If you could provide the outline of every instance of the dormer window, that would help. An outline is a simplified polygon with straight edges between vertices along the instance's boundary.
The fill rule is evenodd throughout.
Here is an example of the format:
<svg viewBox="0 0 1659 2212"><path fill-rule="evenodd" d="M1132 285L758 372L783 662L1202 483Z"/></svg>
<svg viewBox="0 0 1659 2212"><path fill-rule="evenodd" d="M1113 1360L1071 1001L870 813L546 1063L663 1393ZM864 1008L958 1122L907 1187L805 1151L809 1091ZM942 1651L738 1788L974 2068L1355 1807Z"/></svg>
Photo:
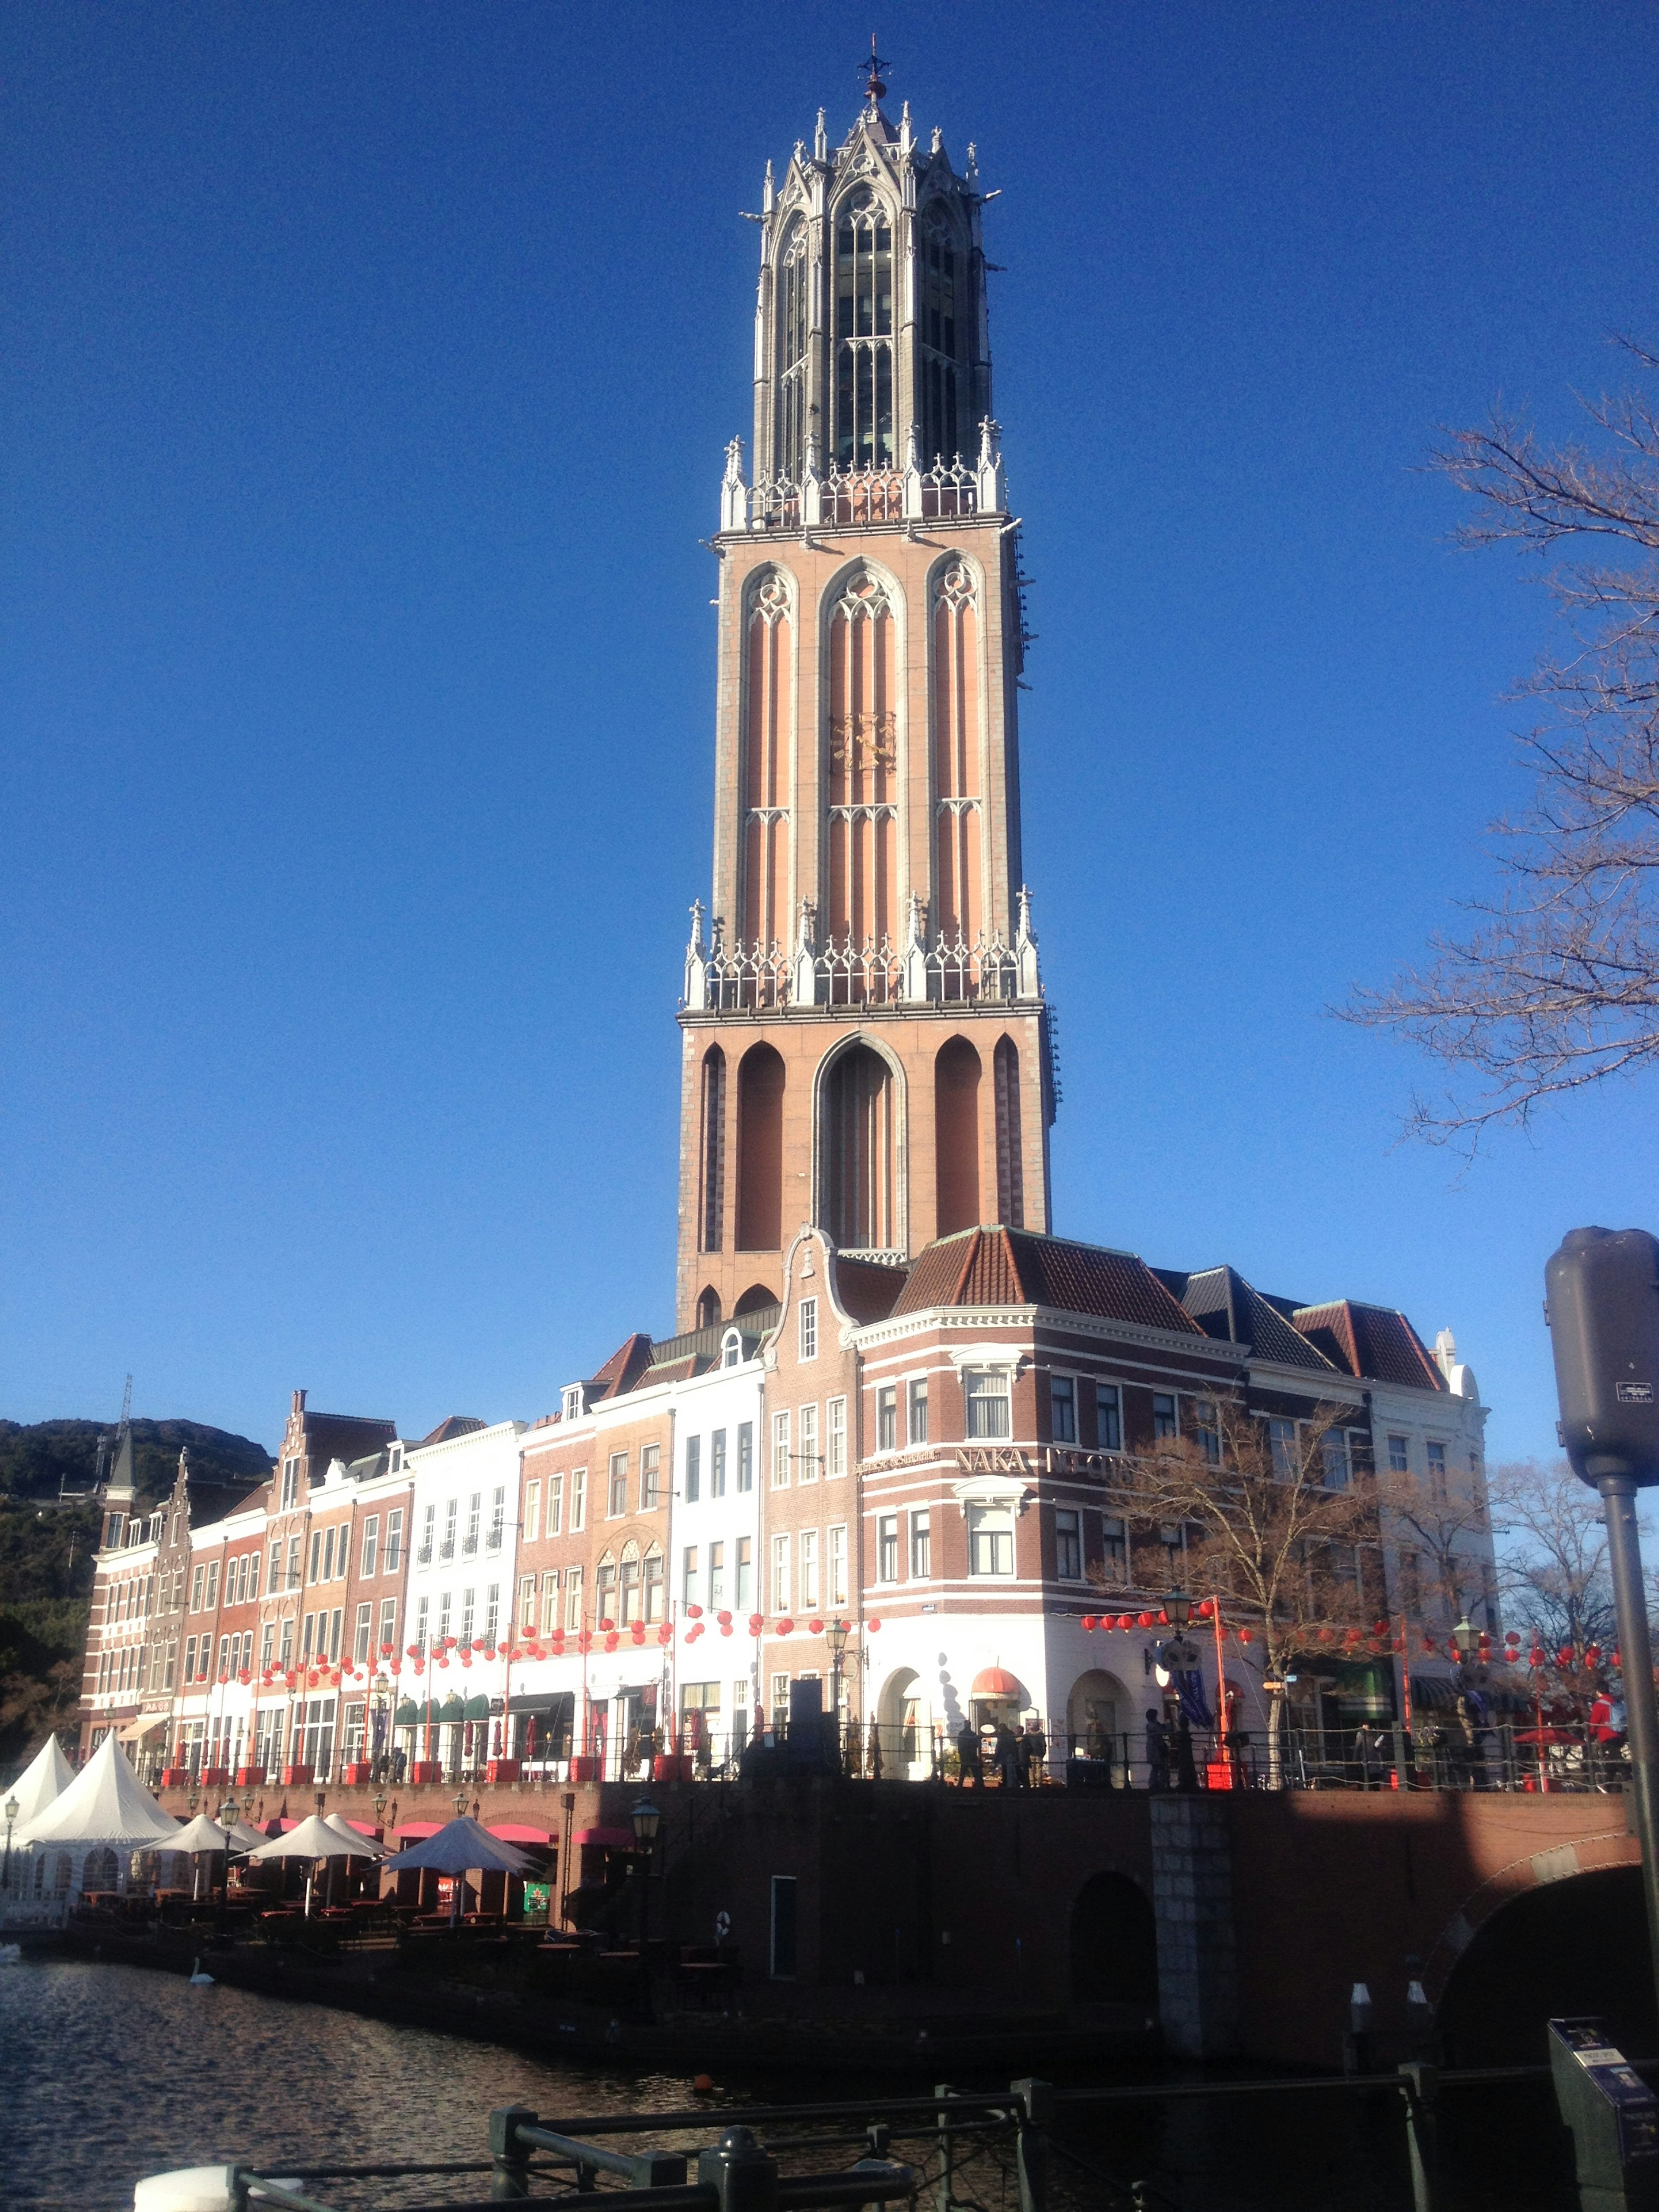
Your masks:
<svg viewBox="0 0 1659 2212"><path fill-rule="evenodd" d="M562 1394L562 1418L567 1421L577 1421L583 1418L586 1409L585 1402L586 1385L580 1383L565 1386Z"/></svg>
<svg viewBox="0 0 1659 2212"><path fill-rule="evenodd" d="M741 1364L743 1357L743 1342L741 1334L736 1328L727 1329L722 1338L720 1364L723 1369L735 1368Z"/></svg>

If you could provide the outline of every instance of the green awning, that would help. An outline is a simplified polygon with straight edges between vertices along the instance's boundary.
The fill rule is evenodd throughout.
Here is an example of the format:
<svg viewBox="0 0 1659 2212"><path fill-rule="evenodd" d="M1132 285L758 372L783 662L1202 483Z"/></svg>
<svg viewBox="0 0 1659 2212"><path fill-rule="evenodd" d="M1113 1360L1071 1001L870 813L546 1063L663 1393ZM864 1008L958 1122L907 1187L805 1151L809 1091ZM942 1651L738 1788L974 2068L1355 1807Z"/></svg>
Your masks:
<svg viewBox="0 0 1659 2212"><path fill-rule="evenodd" d="M412 1727L419 1724L421 1718L420 1709L412 1699L405 1698L398 1705L393 1718L393 1725L398 1728Z"/></svg>
<svg viewBox="0 0 1659 2212"><path fill-rule="evenodd" d="M458 1723L465 1719L465 1709L463 1702L459 1696L452 1693L438 1710L434 1718L441 1724Z"/></svg>
<svg viewBox="0 0 1659 2212"><path fill-rule="evenodd" d="M487 1695L477 1694L465 1701L462 1717L469 1723L487 1720L489 1717L489 1701Z"/></svg>

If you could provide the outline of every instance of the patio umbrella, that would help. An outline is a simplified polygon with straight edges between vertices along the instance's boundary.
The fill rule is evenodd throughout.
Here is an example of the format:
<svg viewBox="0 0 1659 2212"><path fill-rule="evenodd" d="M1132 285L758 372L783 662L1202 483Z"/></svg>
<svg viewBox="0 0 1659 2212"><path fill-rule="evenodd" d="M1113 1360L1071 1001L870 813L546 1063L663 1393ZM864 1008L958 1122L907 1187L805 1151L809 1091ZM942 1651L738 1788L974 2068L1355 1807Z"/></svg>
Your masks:
<svg viewBox="0 0 1659 2212"><path fill-rule="evenodd" d="M370 1855L377 1858L383 1858L389 1855L390 1847L373 1837L365 1834L339 1814L328 1814L325 1820L325 1825L337 1828L342 1834L364 1846Z"/></svg>
<svg viewBox="0 0 1659 2212"><path fill-rule="evenodd" d="M526 1874L534 1864L526 1855L507 1844L471 1817L462 1816L449 1821L432 1836L384 1860L383 1871L426 1869L460 1877L472 1870ZM459 1918L459 1887L452 1899L452 1921Z"/></svg>
<svg viewBox="0 0 1659 2212"><path fill-rule="evenodd" d="M229 1832L202 1813L174 1833L167 1844L169 1850L193 1854L227 1851L231 1848Z"/></svg>
<svg viewBox="0 0 1659 2212"><path fill-rule="evenodd" d="M337 1827L314 1813L287 1832L262 1844L247 1854L251 1861L295 1858L315 1862L357 1856L374 1859L379 1848L353 1831ZM312 1900L313 1875L307 1873L305 1910L309 1916Z"/></svg>

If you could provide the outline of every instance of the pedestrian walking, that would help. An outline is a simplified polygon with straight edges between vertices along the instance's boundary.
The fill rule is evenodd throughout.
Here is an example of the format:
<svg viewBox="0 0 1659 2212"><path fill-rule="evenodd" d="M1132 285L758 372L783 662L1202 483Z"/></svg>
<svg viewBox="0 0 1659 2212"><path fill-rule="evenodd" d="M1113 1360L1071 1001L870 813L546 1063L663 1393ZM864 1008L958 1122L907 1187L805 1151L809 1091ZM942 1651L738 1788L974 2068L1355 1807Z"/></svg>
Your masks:
<svg viewBox="0 0 1659 2212"><path fill-rule="evenodd" d="M985 1787L978 1734L971 1721L965 1719L956 1738L959 1765L960 1787L978 1786L981 1790Z"/></svg>
<svg viewBox="0 0 1659 2212"><path fill-rule="evenodd" d="M1034 1715L1026 1720L1018 1747L1022 1771L1022 1787L1038 1788L1042 1784L1048 1752L1048 1743L1037 1717Z"/></svg>
<svg viewBox="0 0 1659 2212"><path fill-rule="evenodd" d="M1018 1745L1013 1732L1005 1720L997 1723L995 1734L995 1756L1000 1785L1005 1789L1013 1790L1021 1787Z"/></svg>
<svg viewBox="0 0 1659 2212"><path fill-rule="evenodd" d="M1360 1787L1368 1790L1381 1787L1383 1740L1381 1733L1367 1720L1361 1723L1355 1737L1355 1755Z"/></svg>
<svg viewBox="0 0 1659 2212"><path fill-rule="evenodd" d="M1157 1709L1146 1709L1145 1738L1149 1791L1166 1791L1170 1786L1169 1735L1167 1728Z"/></svg>

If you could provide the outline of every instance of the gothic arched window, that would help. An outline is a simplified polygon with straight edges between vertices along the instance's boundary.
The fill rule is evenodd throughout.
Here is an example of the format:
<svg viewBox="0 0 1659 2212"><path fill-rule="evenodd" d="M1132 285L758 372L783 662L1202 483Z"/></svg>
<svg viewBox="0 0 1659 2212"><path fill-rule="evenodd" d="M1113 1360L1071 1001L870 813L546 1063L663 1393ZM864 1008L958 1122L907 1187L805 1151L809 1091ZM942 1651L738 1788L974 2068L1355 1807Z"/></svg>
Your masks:
<svg viewBox="0 0 1659 2212"><path fill-rule="evenodd" d="M880 578L866 568L850 575L831 612L829 644L828 758L829 927L831 939L860 947L894 936L896 885L896 806L898 792L896 643L893 609Z"/></svg>
<svg viewBox="0 0 1659 2212"><path fill-rule="evenodd" d="M836 217L836 372L834 452L840 468L891 468L894 465L893 393L893 289L891 233L885 207L866 189L852 196L840 208Z"/></svg>
<svg viewBox="0 0 1659 2212"><path fill-rule="evenodd" d="M775 1251L781 1246L784 1064L775 1048L758 1042L742 1058L738 1073L738 1175L736 1244L738 1250Z"/></svg>
<svg viewBox="0 0 1659 2212"><path fill-rule="evenodd" d="M966 263L945 209L936 202L922 216L918 243L917 400L921 465L926 468L939 459L950 463L961 453L958 395L960 356L958 333L964 323Z"/></svg>
<svg viewBox="0 0 1659 2212"><path fill-rule="evenodd" d="M1023 1150L1020 1100L1020 1075L1018 1048L1006 1034L999 1040L994 1054L994 1079L998 1191L998 1221L1006 1227L1024 1227L1023 1183Z"/></svg>
<svg viewBox="0 0 1659 2212"><path fill-rule="evenodd" d="M936 576L933 621L934 776L936 797L937 933L947 944L958 938L971 944L981 926L980 690L978 614L975 579L965 561L953 560Z"/></svg>
<svg viewBox="0 0 1659 2212"><path fill-rule="evenodd" d="M722 1249L725 1178L726 1062L721 1048L715 1044L705 1054L702 1064L702 1249L712 1252ZM714 1319L719 1319L718 1299Z"/></svg>
<svg viewBox="0 0 1659 2212"><path fill-rule="evenodd" d="M777 434L773 475L798 487L805 472L806 452L807 363L809 313L810 260L805 225L797 221L785 241L777 264L775 295L777 362Z"/></svg>
<svg viewBox="0 0 1659 2212"><path fill-rule="evenodd" d="M982 1068L978 1053L967 1039L957 1036L946 1042L935 1057L934 1072L937 1236L942 1237L977 1224L980 1219L979 1186L979 1091Z"/></svg>
<svg viewBox="0 0 1659 2212"><path fill-rule="evenodd" d="M860 1042L840 1054L830 1070L823 1089L822 1163L823 1224L842 1250L887 1250L896 1249L895 1088L888 1062L868 1046Z"/></svg>
<svg viewBox="0 0 1659 2212"><path fill-rule="evenodd" d="M791 594L787 578L770 568L759 574L750 588L744 714L744 938L763 951L787 933L784 913L789 872L788 761L793 641Z"/></svg>

